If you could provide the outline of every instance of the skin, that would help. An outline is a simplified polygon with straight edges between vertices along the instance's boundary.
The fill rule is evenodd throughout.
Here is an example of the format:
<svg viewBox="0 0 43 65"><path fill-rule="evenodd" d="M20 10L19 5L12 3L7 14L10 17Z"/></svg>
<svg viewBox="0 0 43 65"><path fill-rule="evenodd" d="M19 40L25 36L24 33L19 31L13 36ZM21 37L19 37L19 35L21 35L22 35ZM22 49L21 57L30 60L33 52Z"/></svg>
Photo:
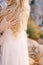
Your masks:
<svg viewBox="0 0 43 65"><path fill-rule="evenodd" d="M8 27L8 22L5 21L7 20L2 20L0 24L0 31L5 31Z"/></svg>

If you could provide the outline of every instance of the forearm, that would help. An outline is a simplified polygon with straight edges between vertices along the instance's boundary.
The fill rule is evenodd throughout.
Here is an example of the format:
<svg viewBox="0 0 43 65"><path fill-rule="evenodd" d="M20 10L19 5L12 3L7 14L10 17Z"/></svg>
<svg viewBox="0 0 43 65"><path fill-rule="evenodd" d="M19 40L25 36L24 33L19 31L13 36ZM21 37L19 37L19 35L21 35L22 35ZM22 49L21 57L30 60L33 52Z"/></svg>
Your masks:
<svg viewBox="0 0 43 65"><path fill-rule="evenodd" d="M3 19L0 24L0 47L2 45L5 38L5 33L4 35L5 30L9 27L7 27L7 23L5 19Z"/></svg>

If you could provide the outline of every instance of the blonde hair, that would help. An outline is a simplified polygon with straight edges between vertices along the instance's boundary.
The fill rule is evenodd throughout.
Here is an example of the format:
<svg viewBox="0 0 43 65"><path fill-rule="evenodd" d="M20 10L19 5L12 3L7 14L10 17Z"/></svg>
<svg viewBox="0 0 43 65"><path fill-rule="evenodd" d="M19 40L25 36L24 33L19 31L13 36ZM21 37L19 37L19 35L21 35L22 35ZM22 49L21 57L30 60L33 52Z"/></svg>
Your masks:
<svg viewBox="0 0 43 65"><path fill-rule="evenodd" d="M28 17L30 12L30 7L28 7L28 0L10 0L7 2L8 3L8 6L7 9L3 13L1 13L0 18L2 20L2 18L4 18L5 17L8 22L11 19L13 20L11 22L13 22L14 21L15 25L12 25L12 27L11 28L14 31L14 34L16 34L17 35L21 30L26 30L27 26ZM17 34L16 33L17 33Z"/></svg>

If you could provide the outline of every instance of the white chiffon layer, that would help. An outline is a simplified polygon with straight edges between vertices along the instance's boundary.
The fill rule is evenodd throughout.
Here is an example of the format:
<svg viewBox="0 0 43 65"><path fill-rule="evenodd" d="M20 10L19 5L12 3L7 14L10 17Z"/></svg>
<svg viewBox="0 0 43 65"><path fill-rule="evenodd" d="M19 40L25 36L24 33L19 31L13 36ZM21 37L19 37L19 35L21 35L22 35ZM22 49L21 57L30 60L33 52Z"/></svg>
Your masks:
<svg viewBox="0 0 43 65"><path fill-rule="evenodd" d="M6 38L5 39L3 42L2 51L2 64L0 65L29 65L28 53L27 42L27 37L25 32L23 31L21 32L19 38L15 38L14 35L13 35L11 30L9 28L5 33Z"/></svg>

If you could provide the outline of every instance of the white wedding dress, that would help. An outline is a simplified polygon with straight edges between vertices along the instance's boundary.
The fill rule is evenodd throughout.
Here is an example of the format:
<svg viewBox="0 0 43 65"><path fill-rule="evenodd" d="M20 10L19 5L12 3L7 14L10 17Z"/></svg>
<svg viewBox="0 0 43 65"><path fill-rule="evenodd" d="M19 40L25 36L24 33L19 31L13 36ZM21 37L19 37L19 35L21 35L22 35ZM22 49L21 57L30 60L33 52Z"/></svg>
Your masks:
<svg viewBox="0 0 43 65"><path fill-rule="evenodd" d="M11 29L7 29L9 30L6 30L4 34L5 34L5 38L3 42L2 49L1 47L2 51L1 49L2 53L2 60L1 58L2 62L1 61L2 64L0 65L29 65L28 53L27 42L27 36L25 32L24 31L20 32L19 37L20 38L16 38L13 34Z"/></svg>

